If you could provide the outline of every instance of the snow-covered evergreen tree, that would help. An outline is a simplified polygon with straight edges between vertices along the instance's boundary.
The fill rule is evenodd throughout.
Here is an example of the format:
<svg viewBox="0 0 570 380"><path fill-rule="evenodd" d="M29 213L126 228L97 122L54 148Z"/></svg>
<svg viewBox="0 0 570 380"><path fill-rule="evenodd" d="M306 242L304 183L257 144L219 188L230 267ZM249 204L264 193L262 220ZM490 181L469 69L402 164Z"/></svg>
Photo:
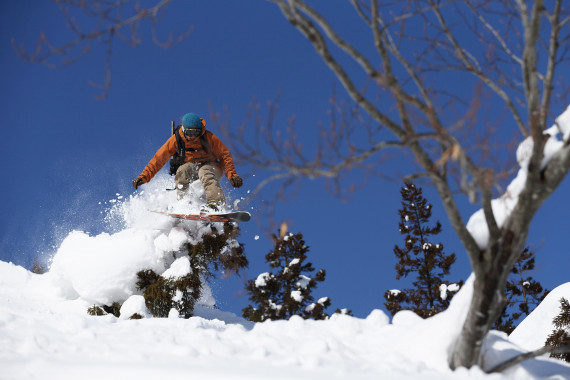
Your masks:
<svg viewBox="0 0 570 380"><path fill-rule="evenodd" d="M315 270L310 262L306 262L309 249L300 233L296 234L290 233L281 238L274 234L275 248L264 257L272 270L261 274L254 280L249 280L246 286L250 301L256 306L250 305L243 309L242 313L244 317L252 321L258 322L269 320L287 319L294 315L298 315L306 319L310 318L319 320L329 318L324 310L332 304L328 297L322 297L315 302L311 293L316 287L318 283L325 280L325 270L321 269L313 276L311 275Z"/></svg>
<svg viewBox="0 0 570 380"><path fill-rule="evenodd" d="M160 275L149 269L138 271L137 276L138 280L136 285L143 295L147 309L155 317L168 317L174 309L180 316L186 318L192 316L196 301L200 299L205 281L214 277L217 271L231 272L238 274L240 270L248 266L248 261L244 253L243 245L237 242L236 238L239 234L239 227L231 223L226 223L221 227L211 226L211 233L203 234L198 241L192 244L187 242L177 251L172 253L174 261L169 269ZM95 305L89 309L88 313L92 315L101 315L105 313L112 313L118 317L121 304L117 303L110 306L104 305Z"/></svg>
<svg viewBox="0 0 570 380"><path fill-rule="evenodd" d="M452 292L456 292L462 283L454 283L444 280L445 276L449 275L451 265L455 262L456 258L455 254L446 255L443 251L443 243L433 243L432 238L441 232L441 225L439 221L433 227L428 225L432 212L432 207L422 195L422 189L407 181L401 189L402 207L399 211L400 218L399 225L399 231L404 237L404 247L394 246L394 252L399 261L395 266L397 279L407 276L411 273L417 273L413 288L401 290L389 290L385 292L384 297L386 301L384 305L392 315L403 309L408 309L425 318L432 316L447 308L452 297Z"/></svg>

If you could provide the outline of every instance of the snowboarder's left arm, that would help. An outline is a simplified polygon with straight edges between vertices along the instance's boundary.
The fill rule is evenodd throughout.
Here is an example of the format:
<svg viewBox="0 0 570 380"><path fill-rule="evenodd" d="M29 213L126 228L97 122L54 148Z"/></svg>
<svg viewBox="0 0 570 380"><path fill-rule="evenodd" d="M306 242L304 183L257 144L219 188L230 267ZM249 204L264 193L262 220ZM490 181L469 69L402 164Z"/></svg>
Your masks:
<svg viewBox="0 0 570 380"><path fill-rule="evenodd" d="M220 160L223 166L224 171L228 179L230 179L238 175L235 169L235 167L231 153L229 150L217 136L210 132L208 135L213 154Z"/></svg>

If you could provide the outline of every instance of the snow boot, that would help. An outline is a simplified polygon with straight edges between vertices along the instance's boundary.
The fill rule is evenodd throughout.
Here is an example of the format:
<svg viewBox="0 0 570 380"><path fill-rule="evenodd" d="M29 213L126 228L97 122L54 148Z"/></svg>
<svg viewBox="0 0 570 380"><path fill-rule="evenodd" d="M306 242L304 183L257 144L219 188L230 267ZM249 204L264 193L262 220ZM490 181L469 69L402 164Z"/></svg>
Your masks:
<svg viewBox="0 0 570 380"><path fill-rule="evenodd" d="M219 210L219 205L214 201L209 201L208 203L201 206L200 210L200 214L203 215L210 214L214 212L218 212Z"/></svg>

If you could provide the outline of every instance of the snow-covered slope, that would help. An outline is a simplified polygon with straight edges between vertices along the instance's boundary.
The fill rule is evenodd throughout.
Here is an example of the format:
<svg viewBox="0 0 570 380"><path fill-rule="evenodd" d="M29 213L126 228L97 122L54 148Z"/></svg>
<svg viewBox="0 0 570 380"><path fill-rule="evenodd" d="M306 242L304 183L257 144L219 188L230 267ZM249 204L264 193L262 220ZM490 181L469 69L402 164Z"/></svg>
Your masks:
<svg viewBox="0 0 570 380"><path fill-rule="evenodd" d="M552 290L536 309L526 318L521 322L517 328L513 331L509 337L511 341L528 350L535 350L543 346L548 336L553 332L554 328L552 321L560 312L560 304L559 300L563 297L570 301L570 281Z"/></svg>
<svg viewBox="0 0 570 380"><path fill-rule="evenodd" d="M49 274L37 275L12 264L0 262L0 379L98 379L102 377L114 379L198 378L219 379L286 379L301 378L332 379L507 379L570 379L570 367L561 362L543 358L532 360L502 375L486 375L478 368L451 372L447 366L447 357L454 338L458 334L470 297L470 280L454 299L450 308L445 312L426 320L406 311L397 314L391 323L383 311L375 310L365 319L338 315L327 321L312 321L299 318L282 321L254 324L229 313L201 306L196 309L196 316L189 319L171 318L153 318L138 320L123 320L110 315L97 317L87 315L86 310L90 303L80 298L70 299L60 286L60 278ZM502 334L492 334L485 357L489 366L522 351Z"/></svg>

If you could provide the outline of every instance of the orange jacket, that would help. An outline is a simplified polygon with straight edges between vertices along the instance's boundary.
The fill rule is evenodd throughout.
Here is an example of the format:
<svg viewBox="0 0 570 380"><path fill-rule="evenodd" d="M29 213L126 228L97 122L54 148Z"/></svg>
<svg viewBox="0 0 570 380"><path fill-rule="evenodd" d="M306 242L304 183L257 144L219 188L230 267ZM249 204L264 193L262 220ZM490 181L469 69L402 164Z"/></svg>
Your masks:
<svg viewBox="0 0 570 380"><path fill-rule="evenodd" d="M211 146L211 151L209 155L202 146L199 137L188 140L183 133L182 128L178 129L177 133L179 133L183 140L187 149L195 149L195 151L186 151L185 156L185 162L214 162L225 172L228 180L237 175L231 153L218 137L211 132L205 130L206 121L201 118L203 127L202 135L205 135ZM176 136L172 135L166 142L156 153L139 176L145 180L145 182L149 182L154 176L175 153L177 145Z"/></svg>

